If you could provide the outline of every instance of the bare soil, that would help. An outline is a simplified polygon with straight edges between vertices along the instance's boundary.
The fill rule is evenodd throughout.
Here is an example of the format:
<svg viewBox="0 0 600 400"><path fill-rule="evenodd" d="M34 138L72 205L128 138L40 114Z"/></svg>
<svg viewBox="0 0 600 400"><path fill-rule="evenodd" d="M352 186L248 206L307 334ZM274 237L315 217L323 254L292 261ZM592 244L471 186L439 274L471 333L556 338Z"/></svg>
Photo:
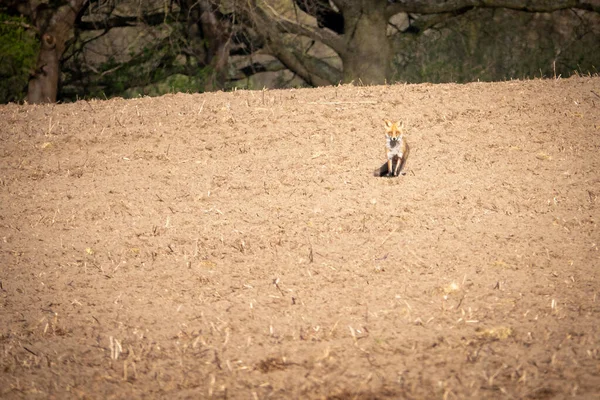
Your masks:
<svg viewBox="0 0 600 400"><path fill-rule="evenodd" d="M0 398L64 398L371 399L597 398L600 388L599 208L600 184L600 77L577 77L568 79L432 85L350 86L295 90L166 95L159 98L119 99L39 106L0 105ZM411 151L404 177L375 178L372 171L385 161L383 118L404 120Z"/></svg>

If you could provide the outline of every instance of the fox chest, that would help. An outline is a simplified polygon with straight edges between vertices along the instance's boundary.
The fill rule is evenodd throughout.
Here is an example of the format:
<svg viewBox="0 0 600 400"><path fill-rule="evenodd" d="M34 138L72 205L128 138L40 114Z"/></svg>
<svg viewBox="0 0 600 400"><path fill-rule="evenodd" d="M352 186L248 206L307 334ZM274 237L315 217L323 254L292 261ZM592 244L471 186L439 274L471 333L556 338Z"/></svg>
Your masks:
<svg viewBox="0 0 600 400"><path fill-rule="evenodd" d="M386 148L387 150L387 157L391 160L397 158L402 158L403 156L403 144L401 140L392 140L389 138L387 138Z"/></svg>

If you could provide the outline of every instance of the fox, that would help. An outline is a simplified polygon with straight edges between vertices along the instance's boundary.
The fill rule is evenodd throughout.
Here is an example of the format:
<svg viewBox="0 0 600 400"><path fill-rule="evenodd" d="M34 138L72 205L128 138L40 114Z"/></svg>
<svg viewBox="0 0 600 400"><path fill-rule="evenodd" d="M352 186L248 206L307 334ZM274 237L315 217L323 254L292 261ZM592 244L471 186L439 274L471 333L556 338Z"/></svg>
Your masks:
<svg viewBox="0 0 600 400"><path fill-rule="evenodd" d="M394 123L389 120L384 120L386 141L385 151L387 162L374 171L374 176L380 177L383 176L398 176L402 171L405 165L410 149L404 137L404 122L399 121Z"/></svg>

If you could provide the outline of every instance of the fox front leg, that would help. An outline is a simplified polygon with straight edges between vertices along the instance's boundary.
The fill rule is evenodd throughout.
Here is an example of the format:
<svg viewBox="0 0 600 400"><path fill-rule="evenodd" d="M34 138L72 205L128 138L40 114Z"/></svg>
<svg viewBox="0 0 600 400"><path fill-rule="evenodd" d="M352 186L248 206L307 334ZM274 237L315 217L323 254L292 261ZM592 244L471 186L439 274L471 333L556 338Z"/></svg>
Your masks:
<svg viewBox="0 0 600 400"><path fill-rule="evenodd" d="M398 157L397 160L396 167L394 171L394 176L398 176L400 171L400 169L402 165L403 160L402 157Z"/></svg>
<svg viewBox="0 0 600 400"><path fill-rule="evenodd" d="M387 163L388 167L388 176L393 176L394 172L393 167L393 159L388 159Z"/></svg>

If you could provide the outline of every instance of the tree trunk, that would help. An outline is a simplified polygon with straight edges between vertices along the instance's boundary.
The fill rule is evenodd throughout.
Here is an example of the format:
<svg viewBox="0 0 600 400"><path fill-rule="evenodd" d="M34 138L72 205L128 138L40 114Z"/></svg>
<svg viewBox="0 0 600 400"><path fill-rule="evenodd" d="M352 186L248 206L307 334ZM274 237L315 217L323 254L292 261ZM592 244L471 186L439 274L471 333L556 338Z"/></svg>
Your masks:
<svg viewBox="0 0 600 400"><path fill-rule="evenodd" d="M29 81L27 101L31 104L48 103L52 103L56 102L60 66L59 63L59 57L56 50L56 42L53 36L47 33L42 35L41 46L38 58L37 68Z"/></svg>
<svg viewBox="0 0 600 400"><path fill-rule="evenodd" d="M348 41L348 51L340 55L343 62L343 79L346 84L350 82L368 84L382 84L390 80L391 72L392 47L386 35L387 20L385 14L381 11L381 7L385 7L386 1L370 0L363 6L355 3L344 9L345 36Z"/></svg>
<svg viewBox="0 0 600 400"><path fill-rule="evenodd" d="M71 36L78 14L89 0L72 0L53 10L50 5L34 0L30 0L31 14L32 20L38 29L41 36L41 44L37 67L29 81L27 101L34 104L41 103L56 102L60 72L60 58L65 50L67 41Z"/></svg>
<svg viewBox="0 0 600 400"><path fill-rule="evenodd" d="M207 62L211 69L210 76L207 83L206 91L211 91L217 89L223 89L227 78L227 67L229 58L230 38L231 27L229 23L223 16L217 15L218 9L208 0L200 0L200 5L201 13L200 20L202 24L202 29L208 52L208 57Z"/></svg>
<svg viewBox="0 0 600 400"><path fill-rule="evenodd" d="M178 3L187 17L187 49L192 56L196 58L199 68L208 67L209 73L205 80L203 91L211 91L223 89L228 77L228 64L230 49L231 24L226 17L221 14L218 7L219 3L212 0L182 0Z"/></svg>

